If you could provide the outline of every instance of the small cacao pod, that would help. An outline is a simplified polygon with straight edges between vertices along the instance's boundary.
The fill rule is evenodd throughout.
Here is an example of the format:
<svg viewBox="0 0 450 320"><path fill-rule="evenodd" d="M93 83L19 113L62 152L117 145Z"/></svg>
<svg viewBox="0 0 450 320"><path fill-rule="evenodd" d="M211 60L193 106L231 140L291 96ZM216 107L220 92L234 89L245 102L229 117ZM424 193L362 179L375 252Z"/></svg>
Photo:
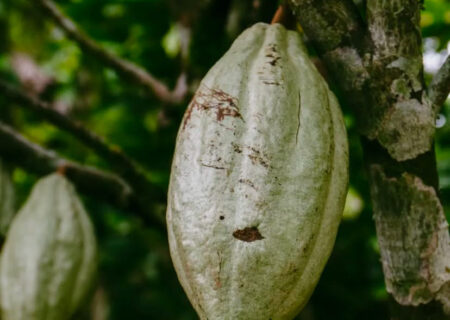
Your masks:
<svg viewBox="0 0 450 320"><path fill-rule="evenodd" d="M3 320L60 320L69 319L86 295L96 270L96 243L93 227L71 183L59 174L52 174L42 179L35 185L29 198L13 220L3 248L0 270L1 311Z"/></svg>
<svg viewBox="0 0 450 320"><path fill-rule="evenodd" d="M9 167L0 159L0 236L4 237L13 218L15 212L14 211L15 194L14 187L13 183L11 179L11 172Z"/></svg>
<svg viewBox="0 0 450 320"><path fill-rule="evenodd" d="M348 181L348 145L343 119L336 99L310 60L298 34L277 24L271 25L258 23L237 38L227 53L215 64L202 81L186 112L178 134L169 187L167 216L168 232L171 256L181 284L201 319L240 319L245 320L292 319L306 303L316 284L333 247L344 204Z"/></svg>

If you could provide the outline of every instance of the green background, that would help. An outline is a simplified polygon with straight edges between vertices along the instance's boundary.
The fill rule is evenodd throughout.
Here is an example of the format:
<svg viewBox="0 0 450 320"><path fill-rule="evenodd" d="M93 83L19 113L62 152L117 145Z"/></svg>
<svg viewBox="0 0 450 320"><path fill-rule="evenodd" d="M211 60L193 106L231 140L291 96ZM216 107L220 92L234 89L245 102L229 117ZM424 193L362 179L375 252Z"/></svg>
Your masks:
<svg viewBox="0 0 450 320"><path fill-rule="evenodd" d="M151 94L123 79L113 70L105 67L96 59L85 53L46 17L40 14L33 1L17 0L1 0L0 5L0 77L18 86L22 86L15 72L12 61L20 53L32 59L45 75L52 77L52 84L40 95L43 99L58 102L71 117L82 122L93 131L105 137L111 143L119 146L146 169L151 180L166 192L176 133L187 103L170 107L156 100ZM230 18L240 1L199 1L128 0L116 1L90 0L57 1L64 12L74 19L86 33L111 51L140 65L172 88L183 67L187 71L192 93L202 76L227 49L236 35L256 21L269 22L276 8L276 1L247 1L250 9L233 24ZM177 319L181 320L196 319L195 314L179 284L171 264L165 235L158 230L146 227L129 212L123 212L88 197L82 197L96 227L100 251L99 277L90 300L74 318L79 319ZM334 250L311 301L298 319L386 319L389 311L388 296L385 289L361 149L353 115L343 106L350 143L350 189L346 208ZM74 160L108 170L108 164L72 137L49 124L38 115L20 108L0 95L0 118L20 131L31 140ZM444 0L426 0L422 14L422 28L426 58L442 59L450 37L450 3ZM448 100L441 114L448 122L436 131L436 148L442 196L447 217L450 213L450 105ZM13 176L18 189L17 209L23 203L37 177L16 167ZM180 59L179 33L175 23L181 19L191 20L192 37L188 59ZM426 82L435 68L426 60ZM162 212L165 206L162 202L158 207Z"/></svg>

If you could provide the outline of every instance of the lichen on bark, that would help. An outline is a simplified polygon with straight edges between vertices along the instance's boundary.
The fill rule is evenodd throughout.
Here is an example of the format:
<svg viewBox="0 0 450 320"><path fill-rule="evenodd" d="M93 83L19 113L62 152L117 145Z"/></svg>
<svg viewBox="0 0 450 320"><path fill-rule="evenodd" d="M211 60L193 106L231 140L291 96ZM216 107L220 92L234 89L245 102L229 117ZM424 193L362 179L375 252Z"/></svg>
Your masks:
<svg viewBox="0 0 450 320"><path fill-rule="evenodd" d="M374 210L374 214L387 289L395 298L398 302L404 305L417 305L427 303L435 299L440 300L448 311L448 300L443 293L448 291L450 280L450 240L447 223L442 206L435 191L432 187L425 185L421 179L411 174L407 173L394 177L388 177L379 165L373 163L369 170L372 181L371 188Z"/></svg>
<svg viewBox="0 0 450 320"><path fill-rule="evenodd" d="M408 312L399 316L392 314L395 319L423 319L422 314L429 315L429 309L434 307L435 303L425 304L421 308L410 307L428 299L439 300L449 309L450 286L447 273L433 269L441 263L448 265L448 232L446 223L434 228L429 236L430 229L417 222L417 212L426 212L426 221L445 221L442 208L438 198L438 179L433 145L434 127L434 116L448 93L450 62L449 58L432 83L427 96L423 79L422 50L420 26L420 11L423 1L411 0L368 0L363 2L364 21L352 0L330 1L290 0L289 3L303 29L340 90L340 98L353 109L362 138L365 159L371 179L372 195L382 256L388 260L384 262L388 289L396 300L403 305L411 302ZM420 256L426 246L433 243L430 235L437 235L440 244L447 248L436 247L429 257ZM409 234L418 236L420 241L413 243L414 251L409 251L402 247L403 237ZM410 297L410 290L415 284L424 287L423 293L428 292L429 298L420 297L420 291ZM445 275L448 280L434 278L435 274ZM431 270L429 275L421 275L420 270ZM420 197L424 199L424 203L420 204Z"/></svg>
<svg viewBox="0 0 450 320"><path fill-rule="evenodd" d="M431 150L435 130L434 125L434 116L430 104L422 103L416 99L409 99L394 103L389 110L385 113L384 117L380 123L379 131L377 132L378 140L387 150L394 159L401 161L412 159L419 155Z"/></svg>

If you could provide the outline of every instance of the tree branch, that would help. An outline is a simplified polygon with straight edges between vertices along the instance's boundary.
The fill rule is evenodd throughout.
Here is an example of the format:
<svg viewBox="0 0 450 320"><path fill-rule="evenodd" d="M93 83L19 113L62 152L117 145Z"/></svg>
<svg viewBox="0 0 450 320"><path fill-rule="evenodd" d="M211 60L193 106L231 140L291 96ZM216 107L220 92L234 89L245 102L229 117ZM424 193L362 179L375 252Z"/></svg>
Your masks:
<svg viewBox="0 0 450 320"><path fill-rule="evenodd" d="M55 3L50 0L38 0L37 3L43 10L47 14L55 21L57 25L65 31L69 38L75 41L87 52L117 71L124 76L132 80L136 83L154 93L157 98L163 102L171 104L177 104L182 102L187 92L185 83L181 81L177 81L177 85L173 91L170 91L167 86L142 68L131 62L116 56L103 48L92 39L81 31L78 26L57 7Z"/></svg>
<svg viewBox="0 0 450 320"><path fill-rule="evenodd" d="M58 156L55 152L49 151L29 141L8 126L0 122L0 156L4 159L33 173L40 175L45 175L63 168L66 176L74 183L78 190L82 193L113 205L121 209L133 211L149 226L155 227L161 230L166 229L161 219L154 216L151 211L151 207L143 207L139 198L129 185L121 178L113 174L109 173L90 167L81 165Z"/></svg>
<svg viewBox="0 0 450 320"><path fill-rule="evenodd" d="M95 151L112 165L120 176L127 180L136 193L145 193L152 200L159 198L164 200L164 195L151 184L147 180L143 171L117 147L111 146L105 142L103 138L96 135L90 131L81 124L70 119L52 108L51 105L38 99L38 98L21 91L9 85L0 79L0 91L8 97L19 104L19 106L24 107L36 112L40 116L46 119L51 123L60 128L68 132Z"/></svg>
<svg viewBox="0 0 450 320"><path fill-rule="evenodd" d="M439 70L435 75L432 80L428 89L428 95L432 103L435 113L438 114L446 99L450 92L450 55L449 55Z"/></svg>

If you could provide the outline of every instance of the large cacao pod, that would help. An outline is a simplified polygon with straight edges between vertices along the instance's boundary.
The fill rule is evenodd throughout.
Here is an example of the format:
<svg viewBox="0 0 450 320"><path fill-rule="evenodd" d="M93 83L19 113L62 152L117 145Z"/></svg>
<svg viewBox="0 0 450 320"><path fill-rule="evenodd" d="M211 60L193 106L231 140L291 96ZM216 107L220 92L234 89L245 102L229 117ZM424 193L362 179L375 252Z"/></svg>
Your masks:
<svg viewBox="0 0 450 320"><path fill-rule="evenodd" d="M168 231L171 254L180 282L201 319L241 319L245 320L292 319L302 308L313 291L332 249L343 209L348 181L348 147L343 119L336 99L311 61L298 34L277 24L271 25L258 23L240 35L229 50L213 67L204 78L186 112L178 134L169 187L167 217Z"/></svg>
<svg viewBox="0 0 450 320"><path fill-rule="evenodd" d="M13 218L15 212L14 209L15 195L14 186L11 177L11 171L9 167L0 159L0 236L4 237Z"/></svg>
<svg viewBox="0 0 450 320"><path fill-rule="evenodd" d="M69 319L85 296L95 273L96 265L96 241L92 225L72 185L62 176L58 174L53 174L42 179L34 186L31 195L13 221L7 236L2 255L0 270L1 311L3 320L60 320Z"/></svg>

